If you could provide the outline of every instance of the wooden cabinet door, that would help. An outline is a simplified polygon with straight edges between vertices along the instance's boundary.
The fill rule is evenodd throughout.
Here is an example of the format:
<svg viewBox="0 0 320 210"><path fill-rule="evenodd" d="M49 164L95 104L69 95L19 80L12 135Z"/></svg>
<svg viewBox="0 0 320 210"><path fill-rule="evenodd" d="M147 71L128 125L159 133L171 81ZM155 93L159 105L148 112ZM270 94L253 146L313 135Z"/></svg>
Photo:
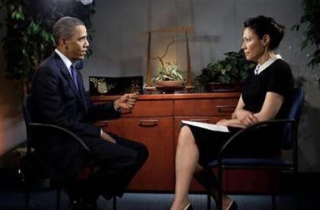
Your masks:
<svg viewBox="0 0 320 210"><path fill-rule="evenodd" d="M230 116L236 107L236 106L238 99L233 99L226 98L222 99L205 99L201 100L195 99L189 99L175 100L174 103L174 116L191 116L189 115L198 116L220 116L224 118L226 117L230 117Z"/></svg>
<svg viewBox="0 0 320 210"><path fill-rule="evenodd" d="M172 117L147 117L145 118L123 118L116 120L108 121L108 122L104 129L126 138L140 142L146 145L149 151L149 158L145 164L137 174L130 185L128 190L139 190L162 191L172 191L174 188L174 157L173 152L174 152L173 129L173 121Z"/></svg>
<svg viewBox="0 0 320 210"><path fill-rule="evenodd" d="M230 169L228 170L224 170L223 179L224 190L229 193L235 193L233 194L244 193L272 193L271 189L278 190L279 184L279 172L275 170L274 172L267 170L260 169L252 170ZM273 181L273 187L272 184L272 179Z"/></svg>

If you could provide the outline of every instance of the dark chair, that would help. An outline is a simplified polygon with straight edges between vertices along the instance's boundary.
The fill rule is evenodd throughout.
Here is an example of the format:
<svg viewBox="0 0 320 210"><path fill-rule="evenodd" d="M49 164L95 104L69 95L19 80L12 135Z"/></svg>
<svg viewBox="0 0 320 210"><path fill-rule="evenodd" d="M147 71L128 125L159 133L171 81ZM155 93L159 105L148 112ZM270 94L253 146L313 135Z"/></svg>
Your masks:
<svg viewBox="0 0 320 210"><path fill-rule="evenodd" d="M30 100L30 96L25 96L23 100L23 114L26 126L27 135L26 148L26 154L21 161L22 180L25 192L25 209L28 210L30 201L30 189L33 183L40 180L49 179L55 184L57 189L56 204L56 209L60 210L60 199L63 179L71 175L75 175L84 179L90 179L95 170L92 161L90 161L83 159L83 162L79 161L65 161L64 156L71 156L79 158L87 156L91 154L90 150L82 140L73 133L66 129L55 125L38 123L33 123L30 108L31 107ZM79 151L72 154L70 154L70 148L75 146L79 148ZM113 197L113 210L116 210L116 197ZM53 153L51 147L53 145L59 149ZM36 149L41 143L41 150ZM60 166L62 161L65 166ZM83 163L85 163L85 167L81 167ZM81 170L79 173L79 167Z"/></svg>
<svg viewBox="0 0 320 210"><path fill-rule="evenodd" d="M263 169L270 170L271 178L271 182L274 181L272 177L275 171L290 171L294 173L294 177L296 177L297 171L297 136L299 120L301 115L304 99L304 92L302 88L295 88L290 102L284 105L286 109L286 117L283 119L277 119L258 123L248 127L240 131L234 135L227 141L219 152L218 159L211 161L208 165L208 169L217 169L218 178L220 181L220 185L218 191L218 200L217 202L218 210L222 210L222 188L223 169ZM292 160L285 160L281 158L281 154L274 157L263 157L255 158L226 156L229 146L235 142L243 140L241 137L246 134L261 129L265 129L266 127L275 128L275 125L278 130L278 136L274 137L281 139L281 148L278 148L280 154L282 150L290 150L292 155ZM276 193L274 187L274 183L271 183L272 205L273 210L276 210ZM211 199L209 194L208 196L207 204L209 210L211 206Z"/></svg>

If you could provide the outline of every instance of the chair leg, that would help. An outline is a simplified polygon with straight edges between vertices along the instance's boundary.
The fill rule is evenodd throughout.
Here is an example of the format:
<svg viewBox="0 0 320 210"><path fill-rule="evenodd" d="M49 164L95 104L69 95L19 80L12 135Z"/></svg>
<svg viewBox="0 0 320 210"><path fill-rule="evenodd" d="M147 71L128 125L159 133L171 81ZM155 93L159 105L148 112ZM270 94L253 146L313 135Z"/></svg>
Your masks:
<svg viewBox="0 0 320 210"><path fill-rule="evenodd" d="M61 193L61 189L60 186L57 190L56 199L56 209L59 210L60 210L60 203Z"/></svg>
<svg viewBox="0 0 320 210"><path fill-rule="evenodd" d="M276 201L276 197L274 191L272 194L272 209L275 210L277 209Z"/></svg>
<svg viewBox="0 0 320 210"><path fill-rule="evenodd" d="M28 189L25 189L25 210L29 210L30 200L30 193Z"/></svg>
<svg viewBox="0 0 320 210"><path fill-rule="evenodd" d="M116 196L113 196L113 200L112 198L113 202L113 210L116 210L117 208L116 200Z"/></svg>
<svg viewBox="0 0 320 210"><path fill-rule="evenodd" d="M22 182L22 186L24 191L25 197L25 210L29 210L30 206L30 190L28 180L29 179L25 178L24 179Z"/></svg>
<svg viewBox="0 0 320 210"><path fill-rule="evenodd" d="M271 177L270 175L271 179L271 190L272 196L271 194L272 200L272 210L276 210L277 209L276 200L276 193L274 187L274 172L272 169L270 172Z"/></svg>
<svg viewBox="0 0 320 210"><path fill-rule="evenodd" d="M218 210L223 210L222 203L222 167L220 167L222 166L218 167L218 182L219 180L218 187L218 195L217 204L216 204L218 208Z"/></svg>
<svg viewBox="0 0 320 210"><path fill-rule="evenodd" d="M211 196L208 192L207 195L207 210L211 210Z"/></svg>

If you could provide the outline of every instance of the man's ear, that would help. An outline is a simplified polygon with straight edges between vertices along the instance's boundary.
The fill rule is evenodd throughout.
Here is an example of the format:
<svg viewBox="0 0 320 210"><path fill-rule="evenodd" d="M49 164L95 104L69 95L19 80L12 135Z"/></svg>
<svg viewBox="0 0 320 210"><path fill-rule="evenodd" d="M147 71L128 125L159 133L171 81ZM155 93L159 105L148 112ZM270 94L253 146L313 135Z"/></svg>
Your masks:
<svg viewBox="0 0 320 210"><path fill-rule="evenodd" d="M67 40L63 37L61 37L58 41L60 46L66 46L67 44Z"/></svg>

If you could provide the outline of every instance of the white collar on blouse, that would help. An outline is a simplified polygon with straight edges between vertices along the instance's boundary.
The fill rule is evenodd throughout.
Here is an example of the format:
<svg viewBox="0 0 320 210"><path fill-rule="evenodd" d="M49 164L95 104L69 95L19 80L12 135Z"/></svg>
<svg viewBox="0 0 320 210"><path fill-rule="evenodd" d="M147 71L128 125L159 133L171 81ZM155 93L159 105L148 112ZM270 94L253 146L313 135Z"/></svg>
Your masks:
<svg viewBox="0 0 320 210"><path fill-rule="evenodd" d="M258 64L256 67L255 72L256 75L261 73L262 71L268 67L275 61L278 59L282 59L281 55L280 54L276 54L275 56L269 59L263 64L262 65Z"/></svg>

